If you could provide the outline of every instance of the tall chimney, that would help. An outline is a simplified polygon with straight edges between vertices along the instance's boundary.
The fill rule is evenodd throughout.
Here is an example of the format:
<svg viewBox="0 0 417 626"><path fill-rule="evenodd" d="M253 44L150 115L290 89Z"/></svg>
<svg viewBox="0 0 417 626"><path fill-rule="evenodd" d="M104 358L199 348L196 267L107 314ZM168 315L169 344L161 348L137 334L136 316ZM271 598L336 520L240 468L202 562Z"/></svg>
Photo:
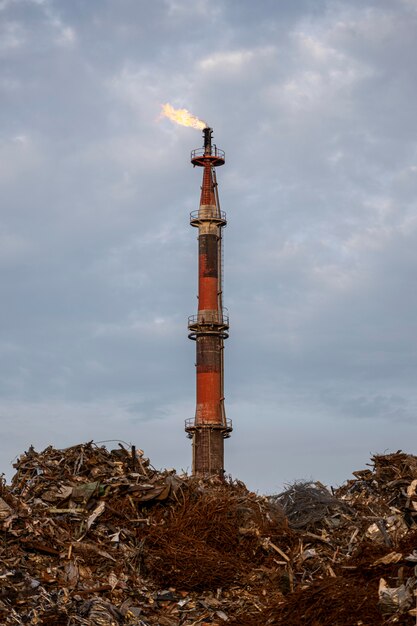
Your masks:
<svg viewBox="0 0 417 626"><path fill-rule="evenodd" d="M196 410L194 418L186 420L185 429L192 442L193 455L192 472L196 476L224 475L224 439L229 437L232 430L231 420L226 419L224 404L224 340L228 337L229 321L222 304L223 269L222 260L222 228L226 226L226 215L220 208L215 169L225 163L224 152L212 143L213 130L207 127L203 129L204 148L191 151L191 164L204 168L199 209L190 214L190 224L198 230L199 263L198 268L198 315L191 316L188 322L189 338L196 342Z"/></svg>

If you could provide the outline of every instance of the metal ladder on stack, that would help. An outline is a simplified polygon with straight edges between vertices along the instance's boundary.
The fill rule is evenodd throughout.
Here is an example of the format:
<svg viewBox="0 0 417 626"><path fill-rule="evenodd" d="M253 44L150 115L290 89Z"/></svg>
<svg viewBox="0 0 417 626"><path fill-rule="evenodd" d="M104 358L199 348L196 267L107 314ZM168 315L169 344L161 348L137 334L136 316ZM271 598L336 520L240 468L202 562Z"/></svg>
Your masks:
<svg viewBox="0 0 417 626"><path fill-rule="evenodd" d="M222 243L222 229L219 227L218 250L218 275L220 278L218 296L218 311L223 319L223 299L224 277L224 249ZM221 414L223 425L226 426L226 416L224 404L224 350L223 339L221 342L221 366L222 378L221 385L222 391L221 410ZM212 176L217 212L217 217L221 218L221 213L220 202L218 192L218 186L215 168L212 168Z"/></svg>

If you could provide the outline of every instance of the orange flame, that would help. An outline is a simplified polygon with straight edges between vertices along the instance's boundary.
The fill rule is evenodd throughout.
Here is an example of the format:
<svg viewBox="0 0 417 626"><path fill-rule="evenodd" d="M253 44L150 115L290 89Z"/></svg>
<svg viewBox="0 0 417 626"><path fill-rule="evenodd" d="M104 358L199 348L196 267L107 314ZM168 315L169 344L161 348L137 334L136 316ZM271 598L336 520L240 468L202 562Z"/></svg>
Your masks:
<svg viewBox="0 0 417 626"><path fill-rule="evenodd" d="M204 129L208 125L204 122L193 115L186 109L176 109L171 105L167 103L167 104L162 105L162 114L174 122L181 125L198 129Z"/></svg>

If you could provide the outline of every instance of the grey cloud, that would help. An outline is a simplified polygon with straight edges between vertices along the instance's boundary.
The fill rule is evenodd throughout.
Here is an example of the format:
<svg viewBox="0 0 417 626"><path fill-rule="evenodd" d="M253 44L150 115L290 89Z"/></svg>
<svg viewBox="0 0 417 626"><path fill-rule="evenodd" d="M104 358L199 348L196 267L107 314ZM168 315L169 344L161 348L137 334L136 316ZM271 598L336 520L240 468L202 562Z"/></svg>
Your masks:
<svg viewBox="0 0 417 626"><path fill-rule="evenodd" d="M222 206L230 221L225 233L225 303L230 307L231 335L226 346L227 414L235 421L235 431L227 446L227 469L258 489L274 489L285 480L311 475L326 482L339 481L365 463L371 450L406 447L414 436L416 334L415 313L416 228L415 215L416 156L415 127L415 12L412 3L372 2L239 2L144 1L34 2L1 2L2 29L0 179L3 201L0 216L0 272L3 298L0 313L0 407L5 435L0 453L3 465L33 441L38 446L117 437L135 441L159 465L188 466L192 454L181 425L194 411L194 346L187 340L186 321L196 307L196 234L188 225L188 212L197 208L201 173L189 166L189 151L201 144L200 134L158 118L163 101L188 108L214 125L216 143L226 151L227 163L218 173Z"/></svg>
<svg viewBox="0 0 417 626"><path fill-rule="evenodd" d="M350 416L368 419L373 418L389 420L394 422L403 421L409 422L415 419L415 413L407 410L407 403L405 399L399 396L385 396L379 395L369 398L362 396L350 399L342 406L342 410Z"/></svg>

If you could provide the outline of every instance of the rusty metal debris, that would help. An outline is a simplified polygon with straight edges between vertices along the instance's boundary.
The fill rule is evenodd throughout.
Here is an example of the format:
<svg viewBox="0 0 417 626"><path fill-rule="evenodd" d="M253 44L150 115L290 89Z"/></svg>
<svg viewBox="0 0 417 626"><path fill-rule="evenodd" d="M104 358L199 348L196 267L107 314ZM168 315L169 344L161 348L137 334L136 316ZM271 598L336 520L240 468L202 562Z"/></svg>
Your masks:
<svg viewBox="0 0 417 626"><path fill-rule="evenodd" d="M401 453L373 456L370 468L354 473L354 478L332 492L319 483L296 483L277 496L265 497L252 493L239 481L223 481L216 477L205 480L176 475L174 471L156 471L138 448L120 445L113 451L90 442L60 451L50 447L39 453L31 447L15 464L16 472L10 485L0 485L0 623L5 625L42 624L53 626L189 626L203 624L238 626L280 625L291 626L366 626L396 624L411 625L416 621L417 557L417 457Z"/></svg>

